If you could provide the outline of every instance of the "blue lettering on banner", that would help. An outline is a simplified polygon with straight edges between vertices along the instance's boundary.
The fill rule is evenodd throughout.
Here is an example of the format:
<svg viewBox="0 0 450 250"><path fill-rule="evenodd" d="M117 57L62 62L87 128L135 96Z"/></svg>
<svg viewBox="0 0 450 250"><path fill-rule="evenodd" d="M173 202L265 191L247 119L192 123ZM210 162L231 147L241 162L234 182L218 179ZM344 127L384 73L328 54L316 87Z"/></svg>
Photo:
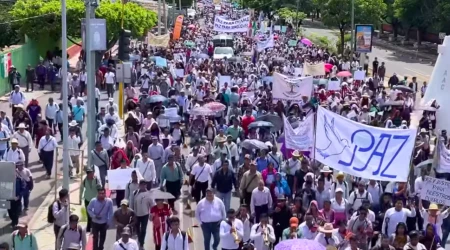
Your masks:
<svg viewBox="0 0 450 250"><path fill-rule="evenodd" d="M387 170L398 155L408 140L410 136L404 136L382 133L379 137L378 143L375 148L372 152L365 165L361 168L353 167L353 170L361 172L367 169L368 166L374 156L380 157L380 159L377 170L372 172L373 176L379 175L383 177L392 178L396 178L398 175L390 175L386 174ZM370 152L374 146L376 141L374 136L369 131L364 129L361 129L354 132L351 137L351 142L354 143L355 141L355 136L359 133L363 133L367 134L370 138L370 145L366 147L358 147L358 145L354 145L353 153L350 162L346 162L342 160L339 160L338 163L344 166L348 167L352 165L356 154L356 151L361 152ZM391 139L396 140L403 140L402 144L398 148L396 152L380 173L381 168L384 162L385 155L391 141ZM387 141L382 152L378 151L385 138Z"/></svg>

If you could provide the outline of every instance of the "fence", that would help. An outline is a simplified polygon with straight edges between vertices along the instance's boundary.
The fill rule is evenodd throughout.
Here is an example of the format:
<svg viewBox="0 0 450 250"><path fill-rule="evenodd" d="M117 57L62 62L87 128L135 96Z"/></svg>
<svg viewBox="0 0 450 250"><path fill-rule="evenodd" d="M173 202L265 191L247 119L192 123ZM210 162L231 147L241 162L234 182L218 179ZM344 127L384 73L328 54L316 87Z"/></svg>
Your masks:
<svg viewBox="0 0 450 250"><path fill-rule="evenodd" d="M64 167L70 168L72 165L75 172L76 168L75 164L78 165L80 175L74 174L74 178L70 178L69 187L70 204L81 205L81 201L79 193L74 191L78 188L80 193L82 192L81 187L81 183L84 178L85 155L83 150L73 149L69 149L69 155L72 153L78 154L78 156L70 156L69 162L69 166L64 166L63 163L58 161L58 156L63 154L63 148L58 146L55 150L54 166L55 170L55 180L54 178L55 184L54 188L55 194L55 201L58 197L58 189L62 186L63 182ZM72 196L78 194L75 198ZM62 173L59 169L63 169ZM75 188L75 190L71 189Z"/></svg>

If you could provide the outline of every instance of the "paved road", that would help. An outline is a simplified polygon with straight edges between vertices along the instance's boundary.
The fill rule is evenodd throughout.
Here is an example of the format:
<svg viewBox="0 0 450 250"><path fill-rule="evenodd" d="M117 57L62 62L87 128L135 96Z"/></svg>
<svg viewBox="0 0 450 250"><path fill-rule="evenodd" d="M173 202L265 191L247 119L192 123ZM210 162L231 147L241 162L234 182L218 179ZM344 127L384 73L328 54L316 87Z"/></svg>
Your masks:
<svg viewBox="0 0 450 250"><path fill-rule="evenodd" d="M39 164L37 151L34 146L30 154L30 165L29 167L33 175L35 182L34 189L31 193L30 198L29 211L22 218L29 221L38 208L42 203L51 189L56 187L54 178L47 180L45 177L45 171L41 164ZM50 97L54 98L58 103L63 101L58 100L60 93L45 92L41 91L38 93L25 93L27 100L38 97L37 98L42 108L47 102ZM12 232L9 218L0 220L0 239L7 234ZM0 110L7 110L7 115L11 117L11 110L9 107L9 103L5 102L0 102ZM106 92L102 94L99 107L107 105L107 99ZM62 150L58 158L59 162L57 166L62 167ZM86 135L87 123L83 128L83 134ZM0 215L5 214L5 210L0 210ZM58 170L58 175L62 173L60 167ZM55 169L54 166L52 176L54 177ZM56 136L59 142L60 135ZM117 93L115 96L117 104ZM82 139L86 141L86 136ZM61 148L62 144L60 144Z"/></svg>
<svg viewBox="0 0 450 250"><path fill-rule="evenodd" d="M371 63L376 56L380 62L385 62L386 66L386 76L390 76L394 73L400 76L408 76L409 81L415 75L420 83L424 81L429 81L433 68L429 63L424 62L420 62L418 59L414 58L411 59L410 56L406 55L399 56L398 53L374 46L371 53L369 55L369 61L370 59L369 67L371 67ZM310 25L310 22L306 21L306 23L302 26L305 30L305 37L312 34L320 36L326 36L333 41L337 41L337 35L338 33L334 30L318 27L315 25Z"/></svg>

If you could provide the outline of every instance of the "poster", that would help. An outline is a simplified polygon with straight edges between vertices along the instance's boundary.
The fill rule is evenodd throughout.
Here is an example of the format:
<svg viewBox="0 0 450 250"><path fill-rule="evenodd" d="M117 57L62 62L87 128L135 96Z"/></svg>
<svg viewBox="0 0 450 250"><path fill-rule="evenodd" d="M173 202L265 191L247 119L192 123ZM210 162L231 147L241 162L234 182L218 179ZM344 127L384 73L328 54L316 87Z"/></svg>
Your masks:
<svg viewBox="0 0 450 250"><path fill-rule="evenodd" d="M368 53L372 52L372 43L373 25L356 25L355 28L356 37L355 42L355 51L361 53Z"/></svg>
<svg viewBox="0 0 450 250"><path fill-rule="evenodd" d="M138 177L140 176L139 170L134 168L128 168L124 169L120 169L108 170L107 172L109 189L112 190L124 190L131 179L131 173L135 170L138 174L139 172Z"/></svg>
<svg viewBox="0 0 450 250"><path fill-rule="evenodd" d="M365 71L355 71L354 74L354 80L365 80L365 75L366 75Z"/></svg>
<svg viewBox="0 0 450 250"><path fill-rule="evenodd" d="M287 26L281 26L281 31L282 33L286 33L287 29Z"/></svg>
<svg viewBox="0 0 450 250"><path fill-rule="evenodd" d="M229 83L228 84L229 87L231 83L231 76L229 75L219 75L219 85L217 89L220 90L222 85L223 87L225 83Z"/></svg>
<svg viewBox="0 0 450 250"><path fill-rule="evenodd" d="M159 36L155 35L150 32L148 32L147 41L148 39L148 44L149 46L158 47L167 47L169 43L170 38L170 34L161 35Z"/></svg>
<svg viewBox="0 0 450 250"><path fill-rule="evenodd" d="M304 67L303 72L304 75L315 76L322 76L326 75L325 71L325 67L324 62L320 62L322 63L313 64L305 63Z"/></svg>
<svg viewBox="0 0 450 250"><path fill-rule="evenodd" d="M292 77L284 75L277 73L273 73L273 87L272 91L273 95L273 100L298 101L302 100L303 95L310 98L313 90L313 77Z"/></svg>
<svg viewBox="0 0 450 250"><path fill-rule="evenodd" d="M293 47L297 46L298 42L298 40L289 40L288 42L288 46L291 47Z"/></svg>
<svg viewBox="0 0 450 250"><path fill-rule="evenodd" d="M341 89L340 86L340 81L338 80L330 80L328 81L328 85L327 89L332 91L339 91Z"/></svg>
<svg viewBox="0 0 450 250"><path fill-rule="evenodd" d="M294 68L294 76L295 76L299 77L303 75L303 68L299 67L298 68Z"/></svg>
<svg viewBox="0 0 450 250"><path fill-rule="evenodd" d="M176 69L175 72L177 77L179 78L183 78L184 76L184 69Z"/></svg>
<svg viewBox="0 0 450 250"><path fill-rule="evenodd" d="M434 178L429 176L425 176L424 183L420 193L420 197L424 200L430 201L432 203L437 203L435 204L450 206L450 195L448 191L450 190L450 182L445 180L439 179Z"/></svg>

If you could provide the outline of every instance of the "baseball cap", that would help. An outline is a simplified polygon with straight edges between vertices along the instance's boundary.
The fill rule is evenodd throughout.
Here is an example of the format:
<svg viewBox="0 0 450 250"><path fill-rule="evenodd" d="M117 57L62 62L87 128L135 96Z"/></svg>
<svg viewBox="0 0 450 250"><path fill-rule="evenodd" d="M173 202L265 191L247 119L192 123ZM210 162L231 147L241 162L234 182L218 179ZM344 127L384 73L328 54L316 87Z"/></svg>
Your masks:
<svg viewBox="0 0 450 250"><path fill-rule="evenodd" d="M289 223L291 227L297 227L299 223L299 222L298 218L294 217L292 217L291 219L290 217Z"/></svg>

